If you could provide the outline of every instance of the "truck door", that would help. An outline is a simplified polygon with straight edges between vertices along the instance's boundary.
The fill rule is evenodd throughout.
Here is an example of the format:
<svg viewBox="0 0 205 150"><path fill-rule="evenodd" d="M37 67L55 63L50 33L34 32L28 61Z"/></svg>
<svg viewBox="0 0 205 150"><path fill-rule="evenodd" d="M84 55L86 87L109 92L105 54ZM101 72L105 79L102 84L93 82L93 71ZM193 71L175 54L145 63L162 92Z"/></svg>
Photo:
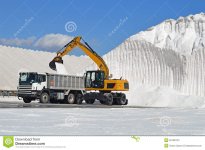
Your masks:
<svg viewBox="0 0 205 150"><path fill-rule="evenodd" d="M36 90L42 90L45 86L45 89L47 85L46 82L46 75L40 74L38 74L36 86Z"/></svg>

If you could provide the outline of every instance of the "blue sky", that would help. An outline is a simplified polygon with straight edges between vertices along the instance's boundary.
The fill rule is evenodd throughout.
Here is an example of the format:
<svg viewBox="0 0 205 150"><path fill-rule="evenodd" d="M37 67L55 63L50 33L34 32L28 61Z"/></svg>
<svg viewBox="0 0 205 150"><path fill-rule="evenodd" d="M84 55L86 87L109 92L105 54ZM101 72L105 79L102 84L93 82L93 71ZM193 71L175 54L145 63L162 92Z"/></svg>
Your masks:
<svg viewBox="0 0 205 150"><path fill-rule="evenodd" d="M205 12L205 1L199 0L130 0L104 0L102 1L86 0L21 0L0 0L0 44L9 45L27 48L44 50L49 51L55 51L62 46L68 41L70 40L70 36L75 37L73 36L81 35L91 46L96 51L101 55L106 53L117 46L130 36L157 24L163 21L163 20L171 18L176 19L181 16L185 16L202 12ZM81 54L77 51L72 54Z"/></svg>

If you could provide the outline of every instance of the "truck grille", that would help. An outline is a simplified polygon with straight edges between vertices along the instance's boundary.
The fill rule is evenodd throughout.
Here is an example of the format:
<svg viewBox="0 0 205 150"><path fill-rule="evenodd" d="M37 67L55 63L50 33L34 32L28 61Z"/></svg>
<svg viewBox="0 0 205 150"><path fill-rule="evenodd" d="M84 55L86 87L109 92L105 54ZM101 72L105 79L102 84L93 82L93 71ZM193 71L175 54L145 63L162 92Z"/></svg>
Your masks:
<svg viewBox="0 0 205 150"><path fill-rule="evenodd" d="M32 86L30 85L19 85L18 90L18 94L31 94Z"/></svg>

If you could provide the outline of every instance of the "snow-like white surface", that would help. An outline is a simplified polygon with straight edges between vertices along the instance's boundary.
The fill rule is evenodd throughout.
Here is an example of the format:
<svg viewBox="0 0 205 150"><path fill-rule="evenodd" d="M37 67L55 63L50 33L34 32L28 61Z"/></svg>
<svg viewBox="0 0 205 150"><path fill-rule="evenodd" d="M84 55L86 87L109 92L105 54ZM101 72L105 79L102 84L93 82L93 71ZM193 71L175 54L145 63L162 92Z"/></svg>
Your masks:
<svg viewBox="0 0 205 150"><path fill-rule="evenodd" d="M16 102L21 100L18 100L18 98L14 96L0 96L0 102L6 102L4 101L9 102L13 101Z"/></svg>
<svg viewBox="0 0 205 150"><path fill-rule="evenodd" d="M19 48L14 47L0 46L0 76L0 91L1 89L8 90L16 90L17 88L19 72L28 71L37 72L41 72L56 73L56 72L50 69L49 66L49 62L57 55L54 53L39 51L37 51ZM74 75L79 72L86 66L90 64L91 64L91 60L87 58L89 57L83 56L78 57L76 56L66 56L63 58L65 67L69 74Z"/></svg>
<svg viewBox="0 0 205 150"><path fill-rule="evenodd" d="M58 74L68 75L69 74L64 65L64 64L59 63L55 63L56 66L56 70Z"/></svg>
<svg viewBox="0 0 205 150"><path fill-rule="evenodd" d="M149 86L143 85L145 86L134 87L136 88L132 89L131 90L127 96L130 97L129 105L148 107L150 106L155 107L174 107L193 108L205 108L205 98L196 96L188 95L184 95L181 93L176 91L176 90L166 87L157 87Z"/></svg>
<svg viewBox="0 0 205 150"><path fill-rule="evenodd" d="M192 106L196 107L200 106L204 104L205 88L205 49L200 49L196 51L191 55L182 55L172 50L163 49L156 47L152 44L145 41L136 40L132 40L128 39L116 48L107 54L103 58L107 63L110 69L110 71L114 76L114 78L119 78L121 77L129 80L130 86L130 90L128 93L129 104L141 105L146 106L156 106L163 107L161 106L188 107ZM86 69L93 69L94 67L93 65ZM143 92L143 95L139 93L139 91ZM151 96L156 93L155 97ZM159 97L157 100L157 96Z"/></svg>
<svg viewBox="0 0 205 150"><path fill-rule="evenodd" d="M204 125L205 123L204 117L205 113L205 109L181 108L60 108L62 109L56 108L16 108L17 105L23 103L15 97L0 97L0 106L2 105L12 107L16 107L12 109L4 108L0 108L0 135L205 135ZM148 91L147 88L139 90L139 94L143 95L143 92L150 92L149 96L155 98L159 95L152 91ZM166 92L159 94L162 100L164 96ZM30 104L38 105L38 102L33 102ZM190 99L189 103L194 102L195 101ZM157 103L154 99L153 103ZM174 95L176 94L172 91Z"/></svg>
<svg viewBox="0 0 205 150"><path fill-rule="evenodd" d="M201 109L163 108L108 108L78 108L80 109L72 108L48 108L41 109L43 108L34 108L26 109L18 108L16 109L0 109L0 135L204 135L205 133L204 126L205 122L204 118L205 110Z"/></svg>
<svg viewBox="0 0 205 150"><path fill-rule="evenodd" d="M205 14L203 13L202 13L194 15L190 15L186 17L180 17L176 20L172 19L167 20L159 24L148 29L147 31L143 31L137 34L130 37L131 40L142 40L142 39L153 44L157 47L171 49L184 54L191 54L192 52L205 47Z"/></svg>

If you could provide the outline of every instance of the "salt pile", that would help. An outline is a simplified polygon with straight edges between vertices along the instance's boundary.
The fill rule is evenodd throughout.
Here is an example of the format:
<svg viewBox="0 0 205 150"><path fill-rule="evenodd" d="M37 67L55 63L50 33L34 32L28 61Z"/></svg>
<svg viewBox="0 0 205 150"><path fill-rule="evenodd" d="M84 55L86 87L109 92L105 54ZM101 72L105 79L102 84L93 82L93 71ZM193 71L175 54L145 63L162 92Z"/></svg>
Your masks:
<svg viewBox="0 0 205 150"><path fill-rule="evenodd" d="M56 67L57 74L68 75L69 74L66 69L64 65L60 63L55 63Z"/></svg>

